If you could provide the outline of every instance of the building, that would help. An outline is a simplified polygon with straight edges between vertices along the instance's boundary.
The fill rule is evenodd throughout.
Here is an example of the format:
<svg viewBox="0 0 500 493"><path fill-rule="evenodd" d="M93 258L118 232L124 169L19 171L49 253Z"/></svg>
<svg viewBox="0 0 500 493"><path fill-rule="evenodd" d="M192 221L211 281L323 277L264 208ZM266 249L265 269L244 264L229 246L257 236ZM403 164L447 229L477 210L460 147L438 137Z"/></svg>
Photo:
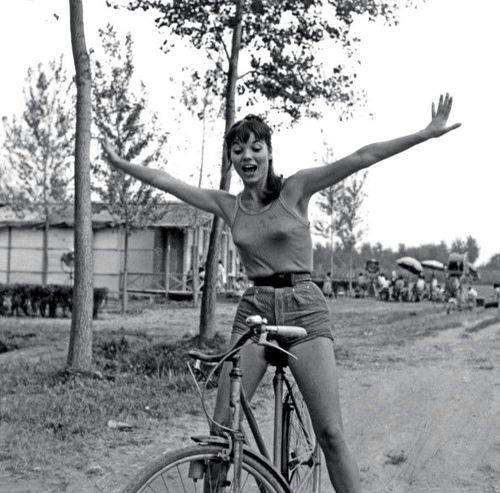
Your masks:
<svg viewBox="0 0 500 493"><path fill-rule="evenodd" d="M128 270L128 292L160 293L164 292L189 291L189 278L192 265L195 230L199 231L199 244L198 253L201 266L205 262L212 220L212 215L196 209L184 203L171 201L163 205L165 211L161 219L148 227L134 230L129 237ZM42 282L42 256L44 219L35 213L28 213L18 216L6 205L0 207L0 283L30 283L37 284ZM93 219L94 285L98 287L107 287L111 293L117 294L120 288L124 263L124 230L101 204L93 204ZM72 282L71 268L62 261L62 256L73 248L73 211L49 217L48 244L48 284L68 284ZM220 257L226 267L229 279L239 269L239 259L228 228L224 225L220 253Z"/></svg>

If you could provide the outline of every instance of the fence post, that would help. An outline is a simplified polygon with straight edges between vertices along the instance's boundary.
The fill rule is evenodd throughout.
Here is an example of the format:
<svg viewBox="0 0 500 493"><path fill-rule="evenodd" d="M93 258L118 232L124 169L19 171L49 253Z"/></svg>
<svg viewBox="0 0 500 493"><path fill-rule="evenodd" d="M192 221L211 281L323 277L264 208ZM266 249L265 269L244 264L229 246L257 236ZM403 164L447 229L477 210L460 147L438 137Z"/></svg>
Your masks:
<svg viewBox="0 0 500 493"><path fill-rule="evenodd" d="M166 230L165 234L166 242L166 246L164 250L165 267L164 271L165 275L164 283L165 287L165 299L168 300L170 277L170 236Z"/></svg>
<svg viewBox="0 0 500 493"><path fill-rule="evenodd" d="M7 258L7 273L6 284L10 284L11 263L11 259L12 241L12 228L10 225L8 228L8 237Z"/></svg>

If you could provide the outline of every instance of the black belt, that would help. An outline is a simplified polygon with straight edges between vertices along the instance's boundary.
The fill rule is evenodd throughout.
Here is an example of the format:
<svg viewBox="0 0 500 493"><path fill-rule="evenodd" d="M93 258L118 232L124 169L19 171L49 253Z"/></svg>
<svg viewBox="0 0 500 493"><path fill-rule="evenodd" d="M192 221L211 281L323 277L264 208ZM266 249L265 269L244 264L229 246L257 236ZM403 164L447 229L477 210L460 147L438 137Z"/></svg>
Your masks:
<svg viewBox="0 0 500 493"><path fill-rule="evenodd" d="M293 286L298 283L311 280L311 274L308 272L287 272L283 273L276 273L270 276L264 277L258 277L253 279L254 286L267 286L276 288L289 287Z"/></svg>

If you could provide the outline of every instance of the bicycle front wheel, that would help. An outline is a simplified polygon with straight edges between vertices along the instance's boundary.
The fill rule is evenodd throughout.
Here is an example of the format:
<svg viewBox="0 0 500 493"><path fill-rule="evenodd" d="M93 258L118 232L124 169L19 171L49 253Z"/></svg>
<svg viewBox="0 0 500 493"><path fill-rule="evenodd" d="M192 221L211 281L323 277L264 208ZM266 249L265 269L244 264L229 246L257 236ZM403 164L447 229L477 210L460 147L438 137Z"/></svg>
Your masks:
<svg viewBox="0 0 500 493"><path fill-rule="evenodd" d="M225 459L227 448L219 445L196 445L187 448L165 454L141 472L125 489L122 493L195 493L230 493L233 476L233 467L230 461ZM241 483L241 493L290 493L289 489L285 487L270 467L244 452L242 460Z"/></svg>
<svg viewBox="0 0 500 493"><path fill-rule="evenodd" d="M289 483L292 491L299 493L319 493L321 488L321 452L314 433L311 420L303 398L295 385L285 395L283 407L282 448L282 474Z"/></svg>

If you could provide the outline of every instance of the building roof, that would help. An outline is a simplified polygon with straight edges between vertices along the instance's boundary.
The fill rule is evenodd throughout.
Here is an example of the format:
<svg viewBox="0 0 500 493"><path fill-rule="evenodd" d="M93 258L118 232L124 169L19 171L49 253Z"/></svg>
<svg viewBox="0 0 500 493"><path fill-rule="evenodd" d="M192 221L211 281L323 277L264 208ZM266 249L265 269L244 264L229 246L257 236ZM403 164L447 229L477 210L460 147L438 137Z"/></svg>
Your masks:
<svg viewBox="0 0 500 493"><path fill-rule="evenodd" d="M183 202L175 201L170 201L163 206L165 210L162 218L154 223L154 226L167 227L183 227L206 224L212 220L213 215L204 211L199 210L192 206Z"/></svg>
<svg viewBox="0 0 500 493"><path fill-rule="evenodd" d="M206 212L198 210L192 206L182 202L175 201L171 201L161 205L164 210L164 214L161 219L151 224L150 226L173 228L181 228L198 225L202 225L211 221L213 216ZM8 205L0 204L0 228L11 227L31 227L35 228L43 226L45 220L40 212L21 211L17 213ZM98 229L116 226L120 222L109 213L104 204L96 203L92 203L92 211L93 209L92 219L93 228ZM73 208L69 208L49 216L49 224L53 227L66 227L71 228L74 224Z"/></svg>

